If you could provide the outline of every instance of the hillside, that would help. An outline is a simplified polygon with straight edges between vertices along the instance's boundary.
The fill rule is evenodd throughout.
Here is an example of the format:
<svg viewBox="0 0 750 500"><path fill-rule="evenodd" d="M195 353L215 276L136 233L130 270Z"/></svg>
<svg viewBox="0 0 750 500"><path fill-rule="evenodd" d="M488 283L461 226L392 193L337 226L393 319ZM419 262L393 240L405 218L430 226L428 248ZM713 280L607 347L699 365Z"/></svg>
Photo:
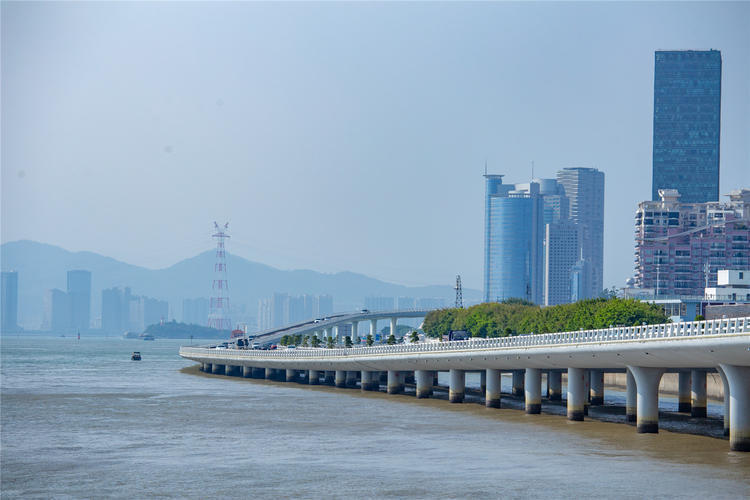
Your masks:
<svg viewBox="0 0 750 500"><path fill-rule="evenodd" d="M28 328L38 327L42 320L45 290L53 288L66 289L66 271L73 269L84 269L92 271L92 317L99 317L101 308L101 290L115 286L130 286L134 294L145 295L170 301L170 316L180 319L182 298L209 297L211 290L214 251L208 251L163 269L153 270L129 264L91 252L71 252L56 246L30 241L15 241L0 245L1 270L15 270L19 272L19 322ZM387 296L442 297L451 300L455 293L451 286L409 287L386 282L353 272L321 273L310 270L281 270L229 254L228 261L231 300L233 305L244 309L247 317L256 317L258 299L268 297L275 292L286 292L292 294L331 294L334 298L334 307L337 311L352 310L361 307L366 296L377 295ZM465 301L479 301L482 295L478 290L464 289Z"/></svg>

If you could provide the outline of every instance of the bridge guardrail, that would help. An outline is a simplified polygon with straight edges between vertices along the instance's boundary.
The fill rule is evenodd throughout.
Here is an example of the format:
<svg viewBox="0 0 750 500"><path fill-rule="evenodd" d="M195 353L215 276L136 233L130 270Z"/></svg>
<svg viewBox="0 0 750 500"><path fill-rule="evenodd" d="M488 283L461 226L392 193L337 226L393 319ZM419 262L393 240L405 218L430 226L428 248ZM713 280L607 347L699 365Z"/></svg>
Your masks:
<svg viewBox="0 0 750 500"><path fill-rule="evenodd" d="M420 343L330 349L324 348L302 348L267 351L263 350L218 349L195 347L180 347L180 354L205 354L273 358L345 357L374 354L389 354L423 352L456 351L481 348L501 348L528 347L629 340L661 339L679 337L697 337L709 335L722 335L740 333L750 333L750 317L627 327L623 327L555 333L521 335L510 337L488 338L475 338L459 341Z"/></svg>

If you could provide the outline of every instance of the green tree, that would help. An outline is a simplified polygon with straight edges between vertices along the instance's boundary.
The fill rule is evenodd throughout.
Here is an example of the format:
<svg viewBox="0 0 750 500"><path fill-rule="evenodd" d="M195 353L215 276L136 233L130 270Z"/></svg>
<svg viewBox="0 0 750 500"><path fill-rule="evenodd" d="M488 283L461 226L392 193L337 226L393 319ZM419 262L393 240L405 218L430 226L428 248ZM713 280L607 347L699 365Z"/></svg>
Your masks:
<svg viewBox="0 0 750 500"><path fill-rule="evenodd" d="M697 314L694 319L694 321L704 321L705 319L705 317L703 315L699 314Z"/></svg>
<svg viewBox="0 0 750 500"><path fill-rule="evenodd" d="M289 336L287 335L283 335L280 340L280 344L283 346L285 346L289 345Z"/></svg>
<svg viewBox="0 0 750 500"><path fill-rule="evenodd" d="M413 343L417 343L419 340L419 336L417 332L418 331L412 331L410 335L410 341Z"/></svg>
<svg viewBox="0 0 750 500"><path fill-rule="evenodd" d="M334 338L329 336L329 337L326 338L326 346L328 349L332 349L334 346Z"/></svg>
<svg viewBox="0 0 750 500"><path fill-rule="evenodd" d="M320 345L320 339L316 336L318 335L313 335L311 341L311 346L315 348L318 348Z"/></svg>
<svg viewBox="0 0 750 500"><path fill-rule="evenodd" d="M301 345L304 347L308 347L310 338L309 336L305 336L303 337Z"/></svg>
<svg viewBox="0 0 750 500"><path fill-rule="evenodd" d="M387 340L387 344L389 345L393 345L396 344L396 339L394 334L392 333L388 336Z"/></svg>
<svg viewBox="0 0 750 500"><path fill-rule="evenodd" d="M345 339L345 347L347 348L351 348L353 345L352 341L351 336L346 336Z"/></svg>
<svg viewBox="0 0 750 500"><path fill-rule="evenodd" d="M371 346L374 344L374 340L372 334L368 334L366 338L366 342L367 346Z"/></svg>

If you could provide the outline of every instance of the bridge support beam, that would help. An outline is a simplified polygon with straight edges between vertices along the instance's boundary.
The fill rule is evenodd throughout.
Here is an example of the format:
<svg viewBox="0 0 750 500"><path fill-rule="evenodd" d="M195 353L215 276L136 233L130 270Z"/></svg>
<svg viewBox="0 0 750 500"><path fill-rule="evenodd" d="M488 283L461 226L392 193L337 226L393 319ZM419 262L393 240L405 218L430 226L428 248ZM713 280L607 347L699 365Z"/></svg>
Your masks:
<svg viewBox="0 0 750 500"><path fill-rule="evenodd" d="M286 383L287 382L291 382L296 381L297 375L296 370L292 369L286 369L285 376Z"/></svg>
<svg viewBox="0 0 750 500"><path fill-rule="evenodd" d="M361 371L361 391L375 391L379 390L379 372L367 371Z"/></svg>
<svg viewBox="0 0 750 500"><path fill-rule="evenodd" d="M360 343L359 340L359 336L358 331L359 321L352 321L351 326L351 339L354 345L356 346Z"/></svg>
<svg viewBox="0 0 750 500"><path fill-rule="evenodd" d="M329 385L331 386L335 385L335 372L333 371L325 371L325 375L324 380L325 385Z"/></svg>
<svg viewBox="0 0 750 500"><path fill-rule="evenodd" d="M537 368L526 368L525 373L524 389L525 391L525 412L528 414L537 414L541 413L541 370Z"/></svg>
<svg viewBox="0 0 750 500"><path fill-rule="evenodd" d="M730 429L729 438L731 451L739 451L750 452L750 367L746 366L728 365L722 364L721 367L729 383L730 415L729 419Z"/></svg>
<svg viewBox="0 0 750 500"><path fill-rule="evenodd" d="M661 368L628 366L629 370L632 372L636 382L637 397L636 420L637 432L642 433L658 433L658 389L661 378L665 370Z"/></svg>
<svg viewBox="0 0 750 500"><path fill-rule="evenodd" d="M217 364L213 364L212 367L212 373L215 374L220 374L224 373L224 366L226 365Z"/></svg>
<svg viewBox="0 0 750 500"><path fill-rule="evenodd" d="M346 374L346 386L349 387L356 387L357 383L357 378L358 372L356 371L347 371Z"/></svg>
<svg viewBox="0 0 750 500"><path fill-rule="evenodd" d="M707 381L706 372L701 370L692 370L691 377L691 416L694 417L705 418L707 415Z"/></svg>
<svg viewBox="0 0 750 500"><path fill-rule="evenodd" d="M298 378L296 380L297 382L310 385L309 384L309 370L298 370ZM301 376L300 378L299 376L300 374Z"/></svg>
<svg viewBox="0 0 750 500"><path fill-rule="evenodd" d="M272 380L273 379L275 374L275 370L272 368L265 368L264 371L264 378L268 380Z"/></svg>
<svg viewBox="0 0 750 500"><path fill-rule="evenodd" d="M590 404L591 371L587 369L584 372L584 415L588 415L589 408Z"/></svg>
<svg viewBox="0 0 750 500"><path fill-rule="evenodd" d="M691 372L687 371L682 371L678 373L678 412L685 413L691 412Z"/></svg>
<svg viewBox="0 0 750 500"><path fill-rule="evenodd" d="M233 365L225 365L225 375L228 376L234 376L236 372L236 367Z"/></svg>
<svg viewBox="0 0 750 500"><path fill-rule="evenodd" d="M482 370L480 373L480 389L481 393L486 394L486 384L487 374L486 370Z"/></svg>
<svg viewBox="0 0 750 500"><path fill-rule="evenodd" d="M593 406L603 405L604 401L604 370L590 370L590 404Z"/></svg>
<svg viewBox="0 0 750 500"><path fill-rule="evenodd" d="M335 373L335 386L339 388L343 388L346 387L346 371L340 370L336 370Z"/></svg>
<svg viewBox="0 0 750 500"><path fill-rule="evenodd" d="M387 394L397 394L403 392L404 386L400 373L397 371L391 370L387 370Z"/></svg>
<svg viewBox="0 0 750 500"><path fill-rule="evenodd" d="M724 401L723 409L724 425L724 436L729 436L730 432L730 389L728 380L722 368L718 366L717 370L721 378L723 387Z"/></svg>
<svg viewBox="0 0 750 500"><path fill-rule="evenodd" d="M584 408L586 396L584 378L586 370L579 368L568 368L567 393L567 416L568 420L577 421L584 421Z"/></svg>
<svg viewBox="0 0 750 500"><path fill-rule="evenodd" d="M487 369L485 372L486 381L485 404L487 408L501 408L501 374L500 370L494 369Z"/></svg>
<svg viewBox="0 0 750 500"><path fill-rule="evenodd" d="M204 363L203 366L203 371L207 373L212 373L212 364L210 363Z"/></svg>
<svg viewBox="0 0 750 500"><path fill-rule="evenodd" d="M242 366L242 376L245 378L250 378L252 375L252 367L248 366Z"/></svg>
<svg viewBox="0 0 750 500"><path fill-rule="evenodd" d="M514 370L512 373L512 394L515 396L520 396L524 395L524 370Z"/></svg>
<svg viewBox="0 0 750 500"><path fill-rule="evenodd" d="M394 335L395 338L397 334L397 318L393 316L390 320L390 334Z"/></svg>
<svg viewBox="0 0 750 500"><path fill-rule="evenodd" d="M370 334L372 338L374 342L377 334L377 319L371 319L370 322Z"/></svg>
<svg viewBox="0 0 750 500"><path fill-rule="evenodd" d="M558 371L549 371L548 374L548 399L552 401L562 401L562 373Z"/></svg>
<svg viewBox="0 0 750 500"><path fill-rule="evenodd" d="M449 401L452 403L461 403L464 401L465 389L465 370L450 369Z"/></svg>
<svg viewBox="0 0 750 500"><path fill-rule="evenodd" d="M423 370L415 370L416 388L416 398L427 398L432 395L433 381L433 375L431 371Z"/></svg>
<svg viewBox="0 0 750 500"><path fill-rule="evenodd" d="M320 372L317 370L309 370L308 373L308 381L309 385L319 385L320 381Z"/></svg>
<svg viewBox="0 0 750 500"><path fill-rule="evenodd" d="M626 422L631 424L636 422L637 418L637 391L636 382L631 370L626 367Z"/></svg>

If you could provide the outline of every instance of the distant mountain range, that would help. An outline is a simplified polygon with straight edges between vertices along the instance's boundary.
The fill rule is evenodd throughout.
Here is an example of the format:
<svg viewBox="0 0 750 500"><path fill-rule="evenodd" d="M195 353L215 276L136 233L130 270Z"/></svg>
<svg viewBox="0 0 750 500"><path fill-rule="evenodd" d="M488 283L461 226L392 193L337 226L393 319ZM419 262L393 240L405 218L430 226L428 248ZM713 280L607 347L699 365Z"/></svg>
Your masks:
<svg viewBox="0 0 750 500"><path fill-rule="evenodd" d="M133 294L144 295L170 301L170 315L180 319L183 298L210 297L214 256L214 250L207 251L163 269L153 270L129 264L91 252L71 252L56 246L25 240L6 243L0 246L0 257L3 271L16 270L19 274L19 323L28 328L34 328L41 324L44 312L44 295L46 290L54 288L66 289L66 271L74 269L84 269L92 272L92 318L100 317L101 308L101 290L116 286L129 286ZM270 297L275 292L285 292L292 295L309 294L329 294L333 296L335 311L360 309L366 296L411 297L441 297L451 304L456 294L451 285L411 287L386 282L352 272L322 273L310 270L281 270L230 254L227 263L229 275L230 296L233 306L244 310L245 320L256 317L259 299ZM481 291L464 288L463 293L466 302L478 302L481 298Z"/></svg>

